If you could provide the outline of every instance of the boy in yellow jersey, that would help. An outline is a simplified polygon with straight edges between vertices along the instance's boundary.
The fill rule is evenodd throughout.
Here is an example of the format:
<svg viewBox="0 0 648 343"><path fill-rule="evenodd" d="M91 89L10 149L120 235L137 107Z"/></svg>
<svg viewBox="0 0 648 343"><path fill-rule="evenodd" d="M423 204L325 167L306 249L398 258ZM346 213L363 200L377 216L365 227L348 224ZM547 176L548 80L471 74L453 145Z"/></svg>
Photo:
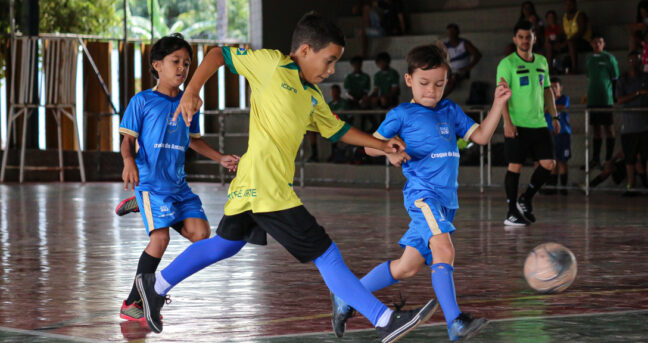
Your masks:
<svg viewBox="0 0 648 343"><path fill-rule="evenodd" d="M160 313L168 290L200 269L236 254L247 242L263 244L268 233L302 263L313 261L330 290L370 320L375 327L383 342L394 342L429 318L437 307L436 300L431 300L420 309L408 311L392 311L371 294L347 268L338 249L312 215L304 207L292 188L296 155L306 130L317 131L330 140L369 147L390 153L404 150L405 144L398 138L382 141L351 127L332 114L316 84L321 82L334 73L335 64L343 53L345 42L341 30L330 21L314 13L308 13L298 23L293 33L291 53L287 56L278 51L263 49L254 51L229 47L212 49L196 71L182 98L176 116L181 112L185 123L191 124L193 114L203 104L197 92L221 65L227 65L231 71L245 76L251 87L250 131L248 149L239 162L237 175L230 186L224 215L214 237L191 245L164 270L155 274L138 274L137 287L142 297L144 310L148 325L155 332L162 332Z"/></svg>

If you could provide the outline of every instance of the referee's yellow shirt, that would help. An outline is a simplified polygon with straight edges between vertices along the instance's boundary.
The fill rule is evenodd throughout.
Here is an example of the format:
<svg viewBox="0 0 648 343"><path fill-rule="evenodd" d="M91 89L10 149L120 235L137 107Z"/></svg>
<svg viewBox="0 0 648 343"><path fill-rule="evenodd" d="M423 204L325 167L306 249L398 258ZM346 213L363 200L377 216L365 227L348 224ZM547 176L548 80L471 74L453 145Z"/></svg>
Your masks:
<svg viewBox="0 0 648 343"><path fill-rule="evenodd" d="M254 212L271 212L293 208L302 204L292 188L295 169L295 159L306 130L318 132L324 137L335 142L348 131L350 126L333 114L325 101L318 87L303 80L299 76L300 68L291 58L276 50L250 50L233 47L222 47L225 64L232 72L242 75L249 81L251 89L250 106L250 119L248 149L239 162L237 174L228 191L228 200L225 206L225 215L233 215L250 210Z"/></svg>

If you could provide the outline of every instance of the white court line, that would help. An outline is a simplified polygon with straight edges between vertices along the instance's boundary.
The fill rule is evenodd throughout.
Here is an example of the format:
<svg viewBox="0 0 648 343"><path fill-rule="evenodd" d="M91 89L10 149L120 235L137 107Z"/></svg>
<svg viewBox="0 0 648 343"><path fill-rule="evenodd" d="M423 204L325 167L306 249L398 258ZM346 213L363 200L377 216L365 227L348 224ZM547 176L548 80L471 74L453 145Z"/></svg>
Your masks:
<svg viewBox="0 0 648 343"><path fill-rule="evenodd" d="M583 314L545 315L547 316L531 316L508 318L489 320L489 323L501 322L520 321L529 320L566 318L581 317L603 316L610 315L644 313L648 313L648 309L643 309L641 310L631 310L607 312L598 312ZM270 339L281 338L314 336L328 333L333 334L332 331L323 331L321 332L303 333L279 335L249 337L246 339ZM443 326L448 325L444 322L440 322L434 323L420 325L418 328L428 327ZM360 332L374 331L374 328L368 328L366 329L356 329L345 331L349 333Z"/></svg>
<svg viewBox="0 0 648 343"><path fill-rule="evenodd" d="M103 341L92 339L64 335L56 334L45 332L38 330L28 330L12 328L0 326L0 332L6 332L18 334L28 335L61 340L65 340L77 342L86 342L91 343L102 342L106 342L108 341Z"/></svg>

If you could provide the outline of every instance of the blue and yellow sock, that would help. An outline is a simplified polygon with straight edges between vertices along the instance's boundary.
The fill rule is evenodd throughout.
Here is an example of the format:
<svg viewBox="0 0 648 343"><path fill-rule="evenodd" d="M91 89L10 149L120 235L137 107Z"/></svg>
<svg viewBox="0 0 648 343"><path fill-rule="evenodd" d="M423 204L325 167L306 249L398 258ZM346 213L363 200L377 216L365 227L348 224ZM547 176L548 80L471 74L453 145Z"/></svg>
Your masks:
<svg viewBox="0 0 648 343"><path fill-rule="evenodd" d="M431 277L434 290L438 301L442 309L448 326L459 316L460 312L457 302L453 278L453 272L454 268L450 265L445 263L439 263L431 265Z"/></svg>

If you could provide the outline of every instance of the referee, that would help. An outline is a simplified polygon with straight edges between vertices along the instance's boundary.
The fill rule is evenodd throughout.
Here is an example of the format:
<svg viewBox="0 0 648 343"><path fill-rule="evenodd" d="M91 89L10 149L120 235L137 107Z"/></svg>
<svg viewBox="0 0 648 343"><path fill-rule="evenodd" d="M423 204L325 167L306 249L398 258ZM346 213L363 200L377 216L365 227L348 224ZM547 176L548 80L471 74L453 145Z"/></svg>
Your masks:
<svg viewBox="0 0 648 343"><path fill-rule="evenodd" d="M553 93L550 88L550 80L547 61L544 56L532 53L532 49L536 38L532 22L524 20L517 23L514 29L513 41L517 50L500 61L497 70L497 80L504 78L512 90L512 96L508 101L508 107L504 107L503 113L505 140L505 152L508 164L505 180L505 187L508 206L508 211L504 224L508 226L526 226L537 220L533 214L532 199L535 194L546 181L555 165L553 154L553 142L544 115L545 102L553 120L554 133L558 133L560 129ZM517 198L520 171L527 156L540 163L531 177L529 185L525 192Z"/></svg>

